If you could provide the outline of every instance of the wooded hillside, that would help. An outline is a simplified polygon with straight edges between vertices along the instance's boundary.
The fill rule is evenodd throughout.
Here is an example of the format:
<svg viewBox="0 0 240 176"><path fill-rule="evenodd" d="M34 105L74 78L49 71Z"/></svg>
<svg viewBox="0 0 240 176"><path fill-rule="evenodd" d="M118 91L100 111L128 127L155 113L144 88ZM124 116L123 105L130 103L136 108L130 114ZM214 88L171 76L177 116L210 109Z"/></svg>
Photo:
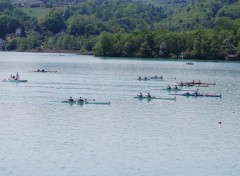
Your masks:
<svg viewBox="0 0 240 176"><path fill-rule="evenodd" d="M46 0L26 1L22 2L16 1L0 0L0 38L7 40L6 50L25 50L30 49L43 50L47 49L56 50L74 50L84 52L93 52L97 55L110 56L139 57L176 57L181 53L185 53L186 57L192 58L208 59L206 58L224 59L227 54L240 54L240 46L239 42L240 34L240 2L235 0L197 0L193 1L187 0L156 0L134 1L122 1L86 0L82 1L76 0ZM39 8L48 10L40 11ZM34 12L38 10L38 14Z"/></svg>

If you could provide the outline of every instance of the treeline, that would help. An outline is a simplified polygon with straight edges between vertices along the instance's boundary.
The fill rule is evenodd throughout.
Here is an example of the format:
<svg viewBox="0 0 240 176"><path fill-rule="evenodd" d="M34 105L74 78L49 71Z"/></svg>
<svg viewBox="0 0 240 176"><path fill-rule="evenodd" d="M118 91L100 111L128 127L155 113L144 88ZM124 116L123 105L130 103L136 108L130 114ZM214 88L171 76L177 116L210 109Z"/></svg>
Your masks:
<svg viewBox="0 0 240 176"><path fill-rule="evenodd" d="M219 28L214 29L209 29L205 30L201 29L188 32L180 32L158 31L153 31L155 32L145 30L128 34L113 34L105 32L101 33L98 41L95 46L94 51L95 55L102 56L125 57L150 57L177 58L182 57L190 59L224 59L229 54L235 54L237 53L240 57L240 29L235 31L231 31Z"/></svg>
<svg viewBox="0 0 240 176"><path fill-rule="evenodd" d="M240 24L239 20L228 18L230 17L219 17L215 19L211 29L204 28L203 26L194 27L195 29L183 32L181 31L174 31L163 25L158 23L167 17L164 8L157 6L149 5L137 2L116 1L112 2L106 1L94 1L88 0L75 6L63 8L52 9L52 11L43 18L31 17L19 9L15 8L8 0L0 0L0 38L7 40L6 50L20 50L22 51L32 49L40 51L45 50L73 50L88 53L92 53L99 56L130 57L177 57L183 53L184 58L201 59L224 59L227 54L237 54L240 56L240 48L239 43L240 35L239 28ZM16 33L16 29L20 29L20 33ZM225 8L225 14L229 14Z"/></svg>

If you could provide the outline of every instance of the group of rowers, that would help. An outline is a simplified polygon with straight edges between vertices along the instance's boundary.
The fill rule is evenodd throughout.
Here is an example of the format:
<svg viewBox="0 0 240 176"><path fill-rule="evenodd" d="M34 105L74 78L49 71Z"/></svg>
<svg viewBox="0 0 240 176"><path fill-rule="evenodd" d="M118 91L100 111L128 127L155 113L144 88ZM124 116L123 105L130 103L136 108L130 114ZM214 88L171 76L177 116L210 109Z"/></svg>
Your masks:
<svg viewBox="0 0 240 176"><path fill-rule="evenodd" d="M46 72L44 69L40 70L39 68L36 72Z"/></svg>
<svg viewBox="0 0 240 176"><path fill-rule="evenodd" d="M169 90L173 90L171 89L178 90L179 90L178 86L176 84L173 89L170 85L166 88Z"/></svg>
<svg viewBox="0 0 240 176"><path fill-rule="evenodd" d="M66 101L73 102L77 102L75 101L80 102L85 102L83 101L85 100L80 97L79 99L75 100L71 97Z"/></svg>
<svg viewBox="0 0 240 176"><path fill-rule="evenodd" d="M12 75L11 75L9 79L14 80L19 80L20 78L20 77L17 71L16 76Z"/></svg>
<svg viewBox="0 0 240 176"><path fill-rule="evenodd" d="M182 80L179 85L180 86L188 85L186 86L188 86L196 84L202 84L200 80L197 82L195 82L194 80L191 82L187 82L183 83Z"/></svg>
<svg viewBox="0 0 240 176"><path fill-rule="evenodd" d="M198 92L198 88L194 93L190 94L188 91L182 95L190 96L191 95L197 96L198 95L202 95Z"/></svg>
<svg viewBox="0 0 240 176"><path fill-rule="evenodd" d="M146 96L146 97L151 98L152 97L149 92ZM138 96L139 98L143 98L143 96L141 92Z"/></svg>
<svg viewBox="0 0 240 176"><path fill-rule="evenodd" d="M139 80L143 80L141 79L146 80L148 79L146 76L143 78L142 79L140 75L138 79Z"/></svg>
<svg viewBox="0 0 240 176"><path fill-rule="evenodd" d="M154 77L149 77L152 79L163 79L163 78L162 74L159 78L156 74ZM150 79L145 76L143 79L140 75L138 78L138 80L147 80Z"/></svg>

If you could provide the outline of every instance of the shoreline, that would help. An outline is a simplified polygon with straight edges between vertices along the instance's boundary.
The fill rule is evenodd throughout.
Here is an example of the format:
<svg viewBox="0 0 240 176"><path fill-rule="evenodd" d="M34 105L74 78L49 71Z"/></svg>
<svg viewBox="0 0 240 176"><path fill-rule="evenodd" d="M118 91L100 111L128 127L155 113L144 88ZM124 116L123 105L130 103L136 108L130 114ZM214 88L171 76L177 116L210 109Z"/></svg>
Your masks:
<svg viewBox="0 0 240 176"><path fill-rule="evenodd" d="M8 52L24 52L39 53L65 53L69 54L84 55L94 55L93 52L83 52L76 50L61 50L45 49L28 49L26 50L15 50L5 51Z"/></svg>
<svg viewBox="0 0 240 176"><path fill-rule="evenodd" d="M63 53L70 54L83 55L96 56L92 53L94 52L87 52L89 51L83 52L76 50L63 50L45 49L28 49L26 50L14 50L6 51L0 50L0 52L22 52L41 53L54 53L65 54ZM180 60L176 58L145 58L127 57L120 57L102 56L97 56L95 57L110 58L121 58L136 59L144 59L157 60L169 60L178 61L176 60L183 62L197 62L201 61L220 62L239 62L240 60L234 60L210 59L188 59Z"/></svg>

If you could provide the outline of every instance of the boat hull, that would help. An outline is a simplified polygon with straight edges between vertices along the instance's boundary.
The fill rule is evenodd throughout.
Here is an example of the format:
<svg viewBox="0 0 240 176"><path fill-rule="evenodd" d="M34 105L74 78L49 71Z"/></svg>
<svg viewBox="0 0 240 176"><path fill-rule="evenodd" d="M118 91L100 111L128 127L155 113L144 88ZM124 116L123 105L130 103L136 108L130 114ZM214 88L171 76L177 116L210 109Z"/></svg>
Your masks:
<svg viewBox="0 0 240 176"><path fill-rule="evenodd" d="M108 102L98 102L90 101L86 101L85 104L92 104L105 105L110 105L110 101Z"/></svg>
<svg viewBox="0 0 240 176"><path fill-rule="evenodd" d="M216 95L202 94L168 94L171 95L182 96L191 97L189 96L196 97L220 97L221 99L222 95L220 94L221 95Z"/></svg>
<svg viewBox="0 0 240 176"><path fill-rule="evenodd" d="M7 82L20 83L25 83L29 81L27 80L13 80L9 79L11 80L7 79L3 79L5 80L2 80L2 82Z"/></svg>
<svg viewBox="0 0 240 176"><path fill-rule="evenodd" d="M62 103L75 104L97 104L101 105L99 104L106 105L110 105L110 101L103 102L97 101L77 101L73 100L75 101L64 100L63 102L62 100Z"/></svg>
<svg viewBox="0 0 240 176"><path fill-rule="evenodd" d="M151 100L155 99L162 100L176 100L176 97L141 97L137 96L133 98L137 98L141 100L144 99Z"/></svg>

